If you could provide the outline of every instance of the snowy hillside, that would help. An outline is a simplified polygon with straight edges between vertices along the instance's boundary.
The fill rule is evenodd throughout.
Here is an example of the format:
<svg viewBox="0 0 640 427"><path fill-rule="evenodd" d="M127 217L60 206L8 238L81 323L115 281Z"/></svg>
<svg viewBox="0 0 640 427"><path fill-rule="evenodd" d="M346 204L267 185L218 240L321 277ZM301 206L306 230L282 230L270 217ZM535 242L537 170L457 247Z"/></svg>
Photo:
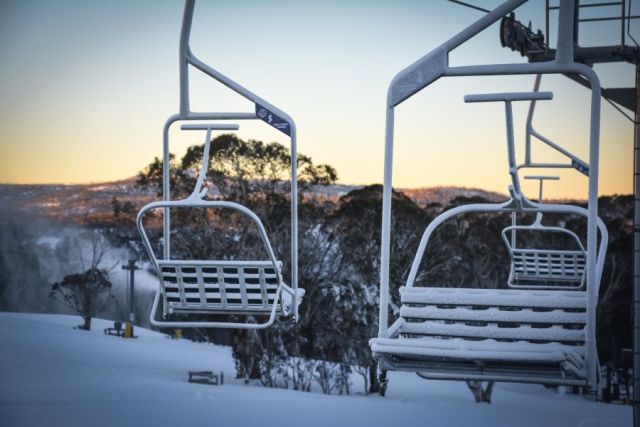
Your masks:
<svg viewBox="0 0 640 427"><path fill-rule="evenodd" d="M103 335L102 329L111 323L97 319L91 332L71 329L81 321L74 316L0 313L0 426L192 426L205 425L228 426L418 426L624 426L631 425L631 407L598 403L573 395L559 395L540 386L500 384L495 388L492 405L474 403L465 385L458 382L427 382L409 373L391 373L388 397L354 395L340 396L265 388L233 379L234 368L230 348L169 339L164 335L138 328L136 341ZM222 387L187 383L187 370L225 371L225 383ZM359 386L359 380L355 375L352 381Z"/></svg>

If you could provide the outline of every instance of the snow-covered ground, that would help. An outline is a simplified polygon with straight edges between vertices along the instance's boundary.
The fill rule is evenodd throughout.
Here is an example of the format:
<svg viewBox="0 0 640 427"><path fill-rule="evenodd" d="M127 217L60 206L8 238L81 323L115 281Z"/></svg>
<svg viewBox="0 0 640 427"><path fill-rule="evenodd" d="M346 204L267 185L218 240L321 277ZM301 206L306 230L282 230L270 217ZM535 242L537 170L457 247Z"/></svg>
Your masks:
<svg viewBox="0 0 640 427"><path fill-rule="evenodd" d="M495 389L492 404L476 404L464 383L425 381L409 373L391 373L387 397L354 395L340 396L265 388L233 379L233 363L230 348L169 339L163 334L137 328L138 339L130 340L104 335L101 330L112 323L95 319L92 332L71 329L81 320L74 316L0 313L0 426L196 426L205 425L228 426L294 426L298 427L377 426L564 426L631 426L631 407L599 403L574 395L559 395L540 386L499 384ZM225 371L225 383L222 387L187 383L187 370ZM362 390L358 377L353 376L354 390Z"/></svg>

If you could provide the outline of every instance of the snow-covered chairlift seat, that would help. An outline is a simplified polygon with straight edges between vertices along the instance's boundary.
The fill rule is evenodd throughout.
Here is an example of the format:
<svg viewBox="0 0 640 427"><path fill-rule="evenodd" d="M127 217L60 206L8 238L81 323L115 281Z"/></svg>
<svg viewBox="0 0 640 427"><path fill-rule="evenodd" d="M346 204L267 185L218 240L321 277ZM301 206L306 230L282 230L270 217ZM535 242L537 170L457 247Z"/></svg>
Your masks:
<svg viewBox="0 0 640 427"><path fill-rule="evenodd" d="M528 289L480 289L441 287L413 287L416 272L413 267L405 286L400 289L401 305L399 317L387 331L387 337L373 338L369 343L381 370L400 370L418 372L422 377L432 379L475 380L540 383L554 385L587 385L586 356L587 325L589 313L586 290L547 289L543 288L549 275L542 274ZM468 212L513 212L511 201L503 204L476 204L462 206L443 213L428 226L416 259L422 258L423 250L435 228L449 218ZM597 284L601 275L607 242L607 232L603 223L599 220L600 242L597 259ZM540 211L561 212L586 215L586 210L580 207L563 205L539 206Z"/></svg>
<svg viewBox="0 0 640 427"><path fill-rule="evenodd" d="M542 290L538 291L482 289L402 287L401 292L401 310L396 335L389 338L376 338L372 340L372 350L378 359L381 369L417 371L432 379L490 380L558 384L584 384L584 351L586 315L586 292Z"/></svg>
<svg viewBox="0 0 640 427"><path fill-rule="evenodd" d="M193 193L183 200L161 201L149 203L140 210L137 219L137 226L148 254L159 278L159 287L152 307L151 322L156 326L179 327L241 328L252 329L265 328L271 325L277 316L290 316L294 303L299 304L304 296L304 289L295 290L284 283L281 272L282 262L276 259L264 226L256 214L244 206L234 202L205 199L208 191L205 184L210 148L211 129L237 129L238 125L183 125L182 130L207 130L204 147L202 166ZM150 211L164 208L223 208L233 210L247 217L256 225L268 256L268 260L190 260L158 259L151 245L143 224L145 214ZM176 313L263 315L269 316L265 322L183 321L156 320L156 312L161 298L163 305L163 317Z"/></svg>

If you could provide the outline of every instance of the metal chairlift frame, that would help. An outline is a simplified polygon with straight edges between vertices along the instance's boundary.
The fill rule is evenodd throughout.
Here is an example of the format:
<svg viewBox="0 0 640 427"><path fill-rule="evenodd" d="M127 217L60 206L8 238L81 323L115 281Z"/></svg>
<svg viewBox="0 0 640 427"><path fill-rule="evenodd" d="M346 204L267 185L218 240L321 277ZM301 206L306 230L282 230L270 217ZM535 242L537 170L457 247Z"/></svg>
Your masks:
<svg viewBox="0 0 640 427"><path fill-rule="evenodd" d="M244 206L228 201L206 201L201 199L206 193L197 193L200 189L197 184L193 194L183 201L175 201L170 199L170 159L169 132L172 125L180 121L260 120L264 121L290 137L291 161L291 270L290 279L293 296L291 306L291 311L294 321L298 321L298 215L297 192L297 139L295 122L288 114L211 67L196 57L191 50L189 43L194 10L195 0L185 0L185 4L181 29L179 53L180 103L178 113L171 116L166 120L163 130L163 193L162 201L153 203L144 208L138 216L137 223L147 250L152 251L151 245L141 229L144 212L150 209L163 208L163 257L154 264L162 281L162 276L158 266L159 262L171 260L170 239L170 207L181 206L187 201L194 206L220 207L233 209L249 217L258 227L262 239L266 247L270 263L276 267L276 260L268 241L264 227L257 216ZM255 104L255 112L197 112L191 111L189 99L189 66L192 66L251 102ZM162 321L155 319L162 291L160 284L156 293L151 312L150 320L153 325L161 327L188 328L192 327L207 328L228 328L259 329L268 327L274 322L278 293L267 321L262 323ZM207 149L211 130L222 129L231 129L223 125L205 124L191 125L182 125L185 130L207 130ZM199 183L203 184L208 159L205 152ZM148 253L155 260L153 252ZM279 276L279 286L283 284Z"/></svg>
<svg viewBox="0 0 640 427"><path fill-rule="evenodd" d="M494 212L571 213L587 216L587 262L586 273L587 295L587 314L585 347L586 359L587 384L594 386L597 382L597 354L595 344L596 307L598 295L598 218L597 205L600 119L600 82L598 76L590 67L574 61L573 42L574 0L560 0L559 25L556 54L553 61L535 63L476 65L451 67L448 63L448 53L529 0L508 0L447 41L397 74L390 84L387 95L382 224L379 321L378 338L387 338L398 330L397 322L389 328L389 281L394 129L395 107L442 77L509 75L576 74L583 76L591 85L588 187L588 209L563 205L542 205L530 201L521 195L515 180L512 195L514 199L502 204L478 204L462 206L449 210L430 223L423 235L407 281L407 287L413 284L430 234L439 224L457 215L467 212ZM600 247L606 247L606 239L603 234ZM510 170L512 177L516 176L517 170Z"/></svg>

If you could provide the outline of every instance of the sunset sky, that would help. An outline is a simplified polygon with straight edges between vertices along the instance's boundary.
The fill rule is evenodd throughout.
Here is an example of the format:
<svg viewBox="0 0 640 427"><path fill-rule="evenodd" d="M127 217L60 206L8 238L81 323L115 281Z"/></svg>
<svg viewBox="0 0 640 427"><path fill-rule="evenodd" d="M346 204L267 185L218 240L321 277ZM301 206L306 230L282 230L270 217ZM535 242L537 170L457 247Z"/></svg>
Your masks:
<svg viewBox="0 0 640 427"><path fill-rule="evenodd" d="M80 183L108 181L132 177L162 151L162 127L166 118L178 110L178 43L183 1L54 1L0 1L0 183ZM342 184L368 184L382 181L385 99L389 82L396 73L483 15L444 0L423 1L341 0L314 1L200 0L196 5L191 42L195 55L290 114L297 122L300 152L337 168ZM502 104L464 104L464 94L531 90L533 77L443 79L398 107L396 121L395 187L450 185L477 187L505 193L508 182L504 116ZM543 79L543 90L554 91L554 100L540 103L535 127L540 131L588 161L588 91L561 76ZM631 193L633 132L631 122L603 101L600 194ZM451 65L523 62L519 54L500 47L497 24L451 54ZM252 111L251 105L193 71L190 76L193 111ZM547 185L549 197L585 197L586 179L575 171L566 171L561 182ZM618 43L619 26L593 23L581 27L581 45ZM635 71L630 64L596 66L604 87L632 86ZM287 143L283 136L263 123L241 123L240 137ZM516 18L544 30L543 1L532 1L516 11ZM526 104L515 105L516 137L521 158ZM188 145L201 142L198 136L175 133L172 149L179 157ZM554 160L558 157L546 150L535 150L542 160ZM490 9L501 1L476 1ZM600 10L600 15L615 15L616 9ZM533 184L524 185L533 197ZM551 15L553 28L558 14Z"/></svg>

